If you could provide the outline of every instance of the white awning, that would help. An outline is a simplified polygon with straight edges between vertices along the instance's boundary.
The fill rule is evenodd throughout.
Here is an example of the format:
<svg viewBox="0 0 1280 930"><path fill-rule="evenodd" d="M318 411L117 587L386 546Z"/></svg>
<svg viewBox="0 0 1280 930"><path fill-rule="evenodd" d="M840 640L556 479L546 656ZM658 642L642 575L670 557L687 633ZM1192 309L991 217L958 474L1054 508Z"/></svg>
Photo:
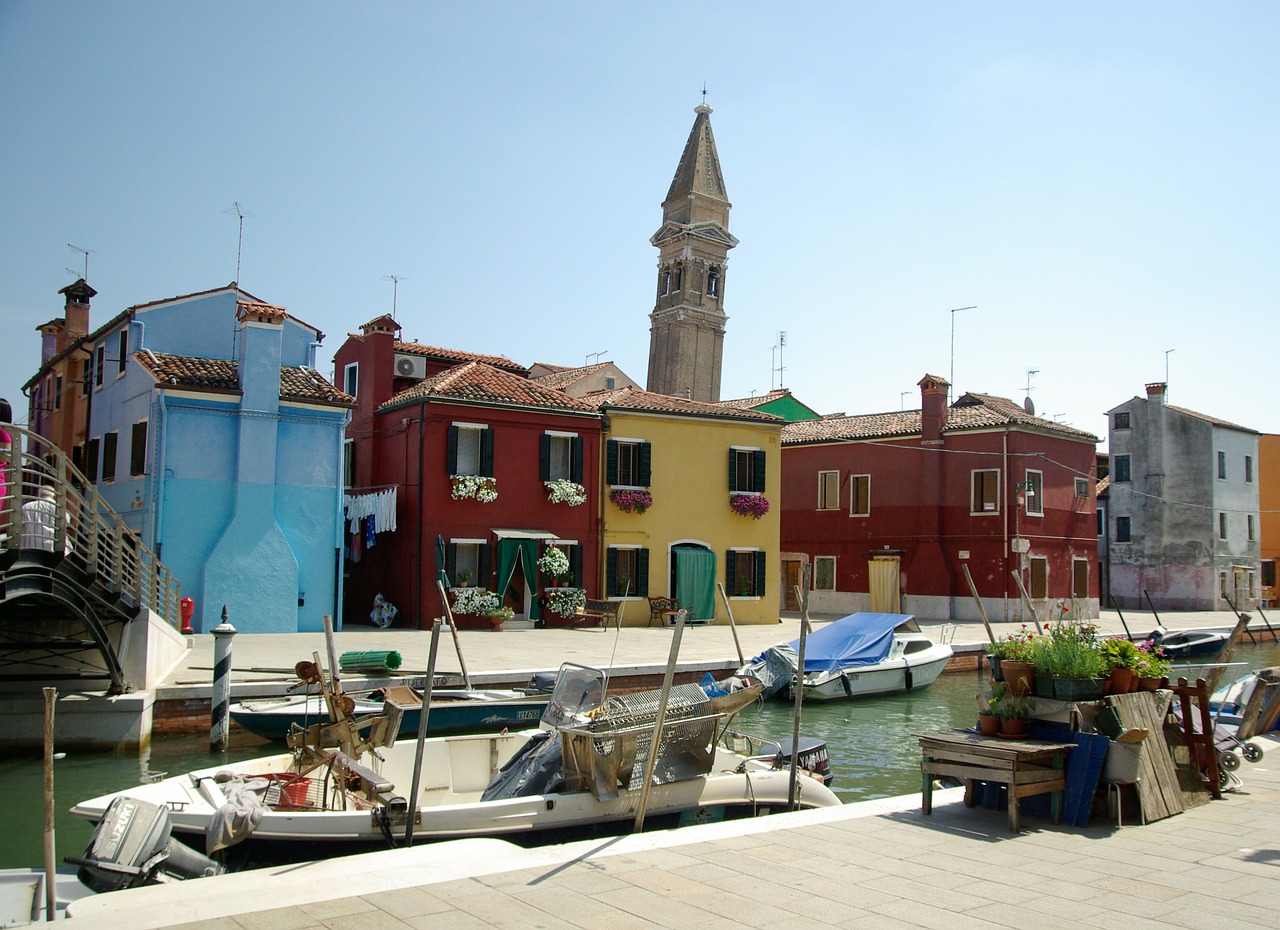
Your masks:
<svg viewBox="0 0 1280 930"><path fill-rule="evenodd" d="M532 529L493 529L492 532L500 539L506 538L517 539L560 539L557 535L548 531Z"/></svg>

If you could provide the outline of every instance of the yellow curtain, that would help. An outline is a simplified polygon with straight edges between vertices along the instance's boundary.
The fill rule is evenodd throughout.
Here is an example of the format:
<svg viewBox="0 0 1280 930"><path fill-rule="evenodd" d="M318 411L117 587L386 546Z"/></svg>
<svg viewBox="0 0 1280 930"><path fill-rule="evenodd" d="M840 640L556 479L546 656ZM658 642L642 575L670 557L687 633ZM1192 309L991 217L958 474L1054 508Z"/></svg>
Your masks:
<svg viewBox="0 0 1280 930"><path fill-rule="evenodd" d="M869 563L870 593L870 612L891 613L901 613L899 583L899 558L895 556L872 558Z"/></svg>

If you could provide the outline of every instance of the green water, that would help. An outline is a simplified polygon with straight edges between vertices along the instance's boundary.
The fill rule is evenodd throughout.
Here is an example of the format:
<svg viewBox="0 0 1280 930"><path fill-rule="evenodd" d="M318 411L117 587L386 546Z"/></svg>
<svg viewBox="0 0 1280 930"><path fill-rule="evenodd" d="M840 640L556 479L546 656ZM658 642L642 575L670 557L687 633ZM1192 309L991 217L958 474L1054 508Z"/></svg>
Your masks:
<svg viewBox="0 0 1280 930"><path fill-rule="evenodd" d="M834 790L846 803L917 792L919 788L919 748L913 734L956 726L972 726L975 712L974 695L983 683L975 673L945 674L927 690L881 698L820 703L812 702L804 707L801 734L826 740L835 777ZM158 739L143 753L71 753L55 764L56 840L58 857L83 854L89 838L90 827L65 812L73 802L129 787L159 773L177 774L215 764L219 758L209 752L207 734ZM42 760L38 754L8 758L0 769L0 868L39 866L43 860ZM742 711L735 724L737 729L774 738L792 735L793 707L787 700L775 700ZM277 751L276 745L238 731L224 760L235 761ZM1251 669L1280 665L1280 644L1241 648L1236 657ZM1240 774L1248 781L1248 766Z"/></svg>

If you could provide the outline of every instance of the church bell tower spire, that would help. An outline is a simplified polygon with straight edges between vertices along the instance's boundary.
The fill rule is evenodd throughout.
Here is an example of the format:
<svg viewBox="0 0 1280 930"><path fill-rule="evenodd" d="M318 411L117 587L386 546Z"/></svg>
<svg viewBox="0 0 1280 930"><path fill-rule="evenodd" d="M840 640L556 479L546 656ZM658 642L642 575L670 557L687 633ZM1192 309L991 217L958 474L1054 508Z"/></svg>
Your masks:
<svg viewBox="0 0 1280 930"><path fill-rule="evenodd" d="M704 103L695 109L696 117L663 205L663 224L650 240L659 250L657 296L651 318L651 337L647 390L705 401L719 401L723 338L728 318L723 309L728 251L739 243L728 231L729 204L709 118L713 110Z"/></svg>

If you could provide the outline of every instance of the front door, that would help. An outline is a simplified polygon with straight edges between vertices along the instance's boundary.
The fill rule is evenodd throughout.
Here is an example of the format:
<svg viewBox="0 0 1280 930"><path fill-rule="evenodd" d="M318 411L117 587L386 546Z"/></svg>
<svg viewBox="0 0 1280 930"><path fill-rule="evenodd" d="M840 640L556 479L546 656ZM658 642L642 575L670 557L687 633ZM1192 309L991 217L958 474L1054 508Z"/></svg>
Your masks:
<svg viewBox="0 0 1280 930"><path fill-rule="evenodd" d="M787 560L782 563L784 576L783 581L783 588L782 609L786 611L798 611L802 608L797 596L797 590L802 583L804 563L796 560Z"/></svg>
<svg viewBox="0 0 1280 930"><path fill-rule="evenodd" d="M870 612L882 613L901 613L899 578L900 558L896 556L874 556L869 563Z"/></svg>
<svg viewBox="0 0 1280 930"><path fill-rule="evenodd" d="M1232 573L1233 589L1232 597L1237 610L1244 610L1250 607L1250 599L1249 569L1242 567L1233 567Z"/></svg>
<svg viewBox="0 0 1280 930"><path fill-rule="evenodd" d="M688 610L690 620L712 620L715 615L716 558L714 553L704 546L682 544L672 547L672 590L681 608Z"/></svg>

